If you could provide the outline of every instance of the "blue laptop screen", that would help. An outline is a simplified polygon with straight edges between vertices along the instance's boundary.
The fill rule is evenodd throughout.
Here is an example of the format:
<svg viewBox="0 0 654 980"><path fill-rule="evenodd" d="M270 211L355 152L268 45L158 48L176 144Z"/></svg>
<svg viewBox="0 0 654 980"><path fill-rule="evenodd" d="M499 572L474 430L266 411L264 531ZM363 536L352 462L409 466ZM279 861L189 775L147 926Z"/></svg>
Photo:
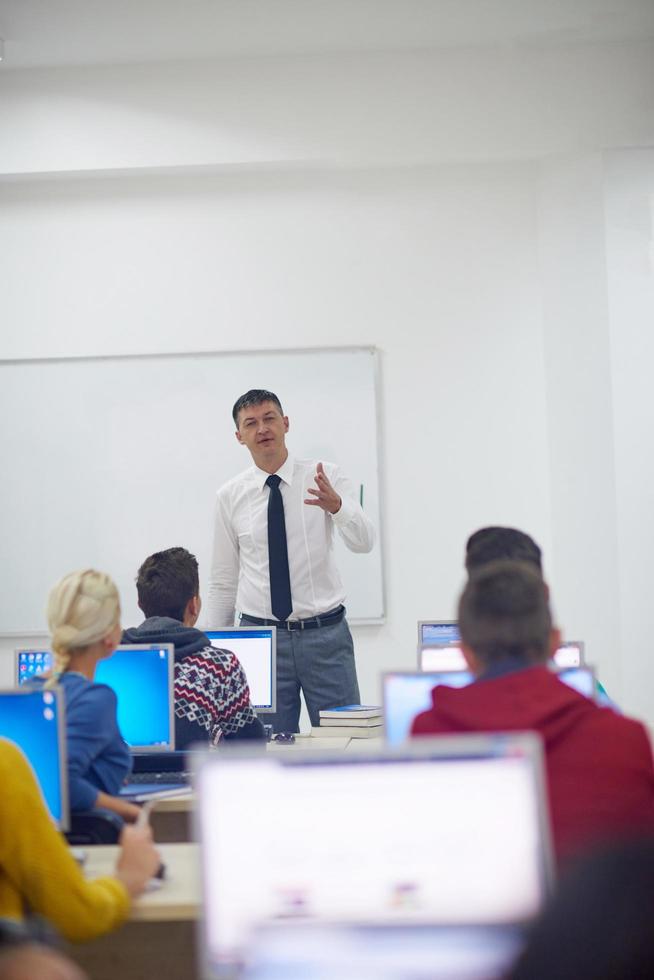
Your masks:
<svg viewBox="0 0 654 980"><path fill-rule="evenodd" d="M171 671L169 658L171 654L169 648L154 647L150 649L118 648L112 656L99 662L95 678L96 682L107 684L116 692L118 703L117 711L119 728L124 739L131 747L170 748L175 744L171 727L171 700L172 694L170 681Z"/></svg>
<svg viewBox="0 0 654 980"><path fill-rule="evenodd" d="M0 692L0 736L14 742L20 747L31 763L49 810L56 822L61 825L64 821L62 801L62 778L59 743L58 701L53 691L16 692Z"/></svg>
<svg viewBox="0 0 654 980"><path fill-rule="evenodd" d="M106 684L116 692L118 705L117 710L119 728L124 739L133 748L165 749L174 747L171 701L173 696L172 685L172 649L168 646L154 646L150 648L138 645L133 648L121 646L108 658L99 662L95 677L96 682ZM19 685L28 682L33 676L52 669L52 654L48 651L33 651L21 650L18 654L17 668Z"/></svg>
<svg viewBox="0 0 654 980"><path fill-rule="evenodd" d="M388 744L397 745L409 738L412 723L416 715L432 707L432 690L440 685L458 688L464 687L472 681L472 673L465 671L445 671L441 672L398 673L385 675L383 692L385 736ZM558 671L559 678L569 686L590 699L595 698L595 682L593 672L585 668L568 668Z"/></svg>
<svg viewBox="0 0 654 980"><path fill-rule="evenodd" d="M458 643L460 640L460 634L458 624L454 622L442 622L426 623L421 623L421 631L420 642L422 646L438 645L452 643Z"/></svg>
<svg viewBox="0 0 654 980"><path fill-rule="evenodd" d="M397 745L409 738L413 719L420 713L432 707L431 691L438 685L444 684L453 687L464 687L472 680L472 675L466 671L445 671L436 673L389 674L384 677L384 689L383 693L385 737L388 744Z"/></svg>

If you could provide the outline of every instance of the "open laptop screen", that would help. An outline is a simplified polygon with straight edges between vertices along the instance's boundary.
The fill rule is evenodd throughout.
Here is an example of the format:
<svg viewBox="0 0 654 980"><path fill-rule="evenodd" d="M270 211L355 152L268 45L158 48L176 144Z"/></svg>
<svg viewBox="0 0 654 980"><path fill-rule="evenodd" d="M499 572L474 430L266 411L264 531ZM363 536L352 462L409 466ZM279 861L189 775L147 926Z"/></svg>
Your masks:
<svg viewBox="0 0 654 980"><path fill-rule="evenodd" d="M386 742L392 746L399 745L410 737L412 722L416 716L432 707L432 690L440 685L456 688L464 687L473 681L473 675L467 671L450 671L433 672L388 672L383 675L383 695L384 731ZM588 667L572 667L556 671L560 679L579 693L592 700L596 700L596 683L593 669Z"/></svg>
<svg viewBox="0 0 654 980"><path fill-rule="evenodd" d="M250 758L228 753L208 756L197 777L203 882L206 953L211 976L231 976L235 965L243 962L257 927L278 920L359 923L379 925L506 924L527 921L539 911L549 882L549 844L542 793L540 743L534 735L445 738L416 741L401 754L328 757L272 754ZM276 801L263 820L261 799Z"/></svg>
<svg viewBox="0 0 654 980"><path fill-rule="evenodd" d="M174 750L174 647L170 644L148 645L120 645L111 656L100 661L96 669L95 682L106 684L116 692L118 724L121 734L132 750L153 752ZM18 685L31 680L33 676L51 670L53 657L49 650L16 650L16 678Z"/></svg>
<svg viewBox="0 0 654 980"><path fill-rule="evenodd" d="M34 771L48 808L57 825L63 830L68 830L69 824L63 699L60 691L25 691L13 690L0 692L0 736L16 743L27 757Z"/></svg>
<svg viewBox="0 0 654 980"><path fill-rule="evenodd" d="M236 655L244 670L249 686L252 705L258 713L268 713L276 711L276 627L258 627L237 627L205 632L213 646L230 651Z"/></svg>
<svg viewBox="0 0 654 980"><path fill-rule="evenodd" d="M468 670L460 646L460 637L454 639L438 643L432 642L418 647L418 666L420 670L429 671ZM584 644L580 641L570 641L561 645L556 652L553 659L557 667L562 668L584 666ZM426 627L431 624L419 624Z"/></svg>

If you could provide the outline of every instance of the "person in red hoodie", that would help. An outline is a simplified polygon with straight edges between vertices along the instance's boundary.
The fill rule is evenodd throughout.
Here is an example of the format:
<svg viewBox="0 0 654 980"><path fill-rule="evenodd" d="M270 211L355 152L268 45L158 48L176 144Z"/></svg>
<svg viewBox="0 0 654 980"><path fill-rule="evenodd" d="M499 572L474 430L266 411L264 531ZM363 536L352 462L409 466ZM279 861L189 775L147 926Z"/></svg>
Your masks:
<svg viewBox="0 0 654 980"><path fill-rule="evenodd" d="M648 735L640 723L600 707L560 681L547 663L560 643L560 632L552 627L547 588L537 568L525 562L502 560L487 564L472 574L460 598L458 617L462 650L476 681L464 688L436 687L432 693L432 708L413 719L412 736L443 734L532 730L540 734L544 742L550 811L555 849L559 863L602 842L654 832L654 763Z"/></svg>

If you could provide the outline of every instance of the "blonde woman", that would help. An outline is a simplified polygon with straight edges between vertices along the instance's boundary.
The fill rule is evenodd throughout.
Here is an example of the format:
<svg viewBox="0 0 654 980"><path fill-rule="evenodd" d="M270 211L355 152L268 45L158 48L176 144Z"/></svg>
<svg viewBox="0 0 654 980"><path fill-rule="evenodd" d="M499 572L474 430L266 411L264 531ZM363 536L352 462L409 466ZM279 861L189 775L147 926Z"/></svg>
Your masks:
<svg viewBox="0 0 654 980"><path fill-rule="evenodd" d="M49 595L47 611L54 661L52 673L45 683L46 688L58 684L63 688L65 698L69 788L71 812L81 812L101 807L114 811L127 821L134 821L140 812L139 808L118 796L120 787L131 768L131 756L118 728L116 694L107 685L93 683L98 661L111 655L120 641L121 633L119 596L116 586L108 575L91 569L68 574L54 586Z"/></svg>

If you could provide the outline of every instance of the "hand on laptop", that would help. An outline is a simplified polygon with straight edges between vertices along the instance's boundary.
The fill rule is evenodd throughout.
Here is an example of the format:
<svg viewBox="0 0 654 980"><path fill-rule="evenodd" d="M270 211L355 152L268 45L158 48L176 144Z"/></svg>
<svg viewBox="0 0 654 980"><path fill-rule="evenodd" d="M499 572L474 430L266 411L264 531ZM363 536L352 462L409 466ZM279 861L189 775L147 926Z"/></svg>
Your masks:
<svg viewBox="0 0 654 980"><path fill-rule="evenodd" d="M148 823L137 826L126 826L122 831L120 840L121 850L116 867L116 876L125 886L131 897L136 897L144 891L150 879L155 876L161 864L161 858L153 843L152 832Z"/></svg>

